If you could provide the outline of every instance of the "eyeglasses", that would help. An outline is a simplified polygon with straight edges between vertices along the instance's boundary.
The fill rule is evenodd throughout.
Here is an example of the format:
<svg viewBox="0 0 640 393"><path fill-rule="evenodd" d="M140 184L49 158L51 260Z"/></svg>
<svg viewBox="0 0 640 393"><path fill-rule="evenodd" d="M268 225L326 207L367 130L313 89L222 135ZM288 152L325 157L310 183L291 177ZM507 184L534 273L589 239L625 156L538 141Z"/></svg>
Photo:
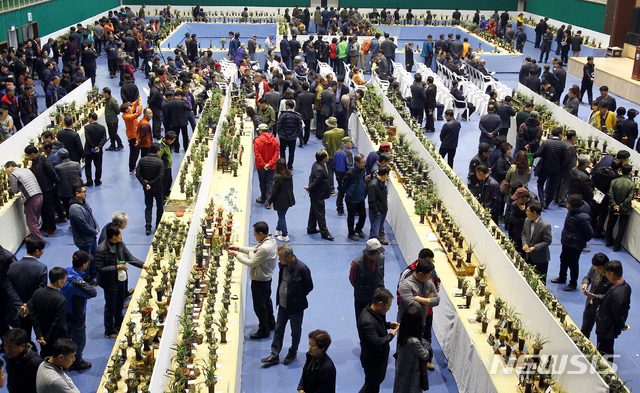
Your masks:
<svg viewBox="0 0 640 393"><path fill-rule="evenodd" d="M78 191L78 193L82 193L81 194L83 193L86 194L87 191L85 190L81 190L83 191Z"/></svg>

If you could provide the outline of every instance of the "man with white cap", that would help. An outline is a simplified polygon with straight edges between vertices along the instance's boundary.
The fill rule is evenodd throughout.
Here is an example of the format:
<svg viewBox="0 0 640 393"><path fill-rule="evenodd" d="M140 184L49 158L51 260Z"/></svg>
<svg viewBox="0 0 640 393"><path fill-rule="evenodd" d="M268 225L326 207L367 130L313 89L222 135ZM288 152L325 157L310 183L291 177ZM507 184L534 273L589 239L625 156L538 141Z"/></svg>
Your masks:
<svg viewBox="0 0 640 393"><path fill-rule="evenodd" d="M356 319L357 321L363 309L372 302L374 293L376 288L380 287L384 288L384 261L385 263L384 249L378 239L373 238L366 241L366 247L361 254L356 257L351 263L349 275L349 279L354 289Z"/></svg>

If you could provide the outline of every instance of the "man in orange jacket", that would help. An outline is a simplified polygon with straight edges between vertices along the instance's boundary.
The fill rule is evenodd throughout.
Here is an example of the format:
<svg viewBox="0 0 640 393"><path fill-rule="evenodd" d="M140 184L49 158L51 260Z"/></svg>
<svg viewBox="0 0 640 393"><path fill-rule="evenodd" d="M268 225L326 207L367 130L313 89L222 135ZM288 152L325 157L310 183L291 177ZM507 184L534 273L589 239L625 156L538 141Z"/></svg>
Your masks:
<svg viewBox="0 0 640 393"><path fill-rule="evenodd" d="M269 132L267 125L263 123L258 126L258 136L254 140L254 146L255 164L258 174L261 195L256 201L257 203L264 204L267 209L272 208L267 202L270 196L273 185L273 181L275 170L275 163L279 156L279 143L275 136Z"/></svg>
<svg viewBox="0 0 640 393"><path fill-rule="evenodd" d="M140 148L137 145L138 118L142 115L142 107L139 102L141 97L138 95L138 99L133 103L126 102L122 104L121 111L126 127L126 134L129 144L130 149L129 160L129 173L135 175L135 170Z"/></svg>
<svg viewBox="0 0 640 393"><path fill-rule="evenodd" d="M152 131L151 127L150 122L153 116L152 110L148 107L143 110L143 117L138 124L136 138L136 144L140 151L140 158L145 157L149 152L150 147L152 142Z"/></svg>

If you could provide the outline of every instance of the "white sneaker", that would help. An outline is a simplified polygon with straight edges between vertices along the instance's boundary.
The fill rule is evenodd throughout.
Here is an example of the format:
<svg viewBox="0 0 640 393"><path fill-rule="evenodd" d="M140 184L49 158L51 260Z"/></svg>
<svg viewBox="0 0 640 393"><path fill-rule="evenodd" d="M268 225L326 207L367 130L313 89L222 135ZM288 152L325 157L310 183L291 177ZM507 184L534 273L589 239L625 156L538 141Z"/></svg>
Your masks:
<svg viewBox="0 0 640 393"><path fill-rule="evenodd" d="M283 236L279 235L281 236L277 236L277 239L280 241L285 242L289 242L289 240L290 240L288 236Z"/></svg>
<svg viewBox="0 0 640 393"><path fill-rule="evenodd" d="M136 175L136 174L135 170L134 170L129 173L132 175Z"/></svg>
<svg viewBox="0 0 640 393"><path fill-rule="evenodd" d="M275 230L275 236L278 237L282 235L282 232L279 230Z"/></svg>

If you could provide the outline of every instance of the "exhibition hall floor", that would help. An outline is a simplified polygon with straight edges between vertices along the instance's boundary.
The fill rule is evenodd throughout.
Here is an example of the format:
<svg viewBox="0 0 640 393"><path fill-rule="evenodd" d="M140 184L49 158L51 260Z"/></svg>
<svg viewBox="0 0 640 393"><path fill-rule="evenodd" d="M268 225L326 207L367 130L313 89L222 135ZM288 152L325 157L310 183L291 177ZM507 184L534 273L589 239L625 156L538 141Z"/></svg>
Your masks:
<svg viewBox="0 0 640 393"><path fill-rule="evenodd" d="M359 361L359 348L354 313L352 288L348 280L349 263L364 249L364 241L352 242L346 238L346 216L338 217L335 208L335 196L326 201L328 228L336 240L330 243L317 235L308 236L305 230L309 206L309 197L302 198L302 189L306 184L315 152L321 148L321 144L312 134L309 144L302 149L296 148L296 159L294 165L294 193L297 203L287 214L292 248L297 256L310 267L315 286L309 297L310 308L306 312L301 343L296 361L289 366L279 365L264 370L259 360L269 355L270 339L254 341L247 336L256 330L256 319L249 296L247 302L242 391L248 393L259 392L292 391L297 387L306 350L308 333L315 329L325 329L332 335L333 343L328 351L337 368L337 392L351 392L359 390L364 378ZM121 209L129 214L129 223L123 234L123 240L135 256L141 259L146 257L152 237L144 234L143 196L140 184L127 170L128 146L120 152L105 152L102 185L98 187L88 187L88 200L101 227L108 223L113 212ZM102 377L114 341L104 338L102 315L104 303L103 291L98 287L98 298L89 300L87 310L87 346L84 356L94 367L86 371L69 373L82 393L95 392ZM628 387L640 389L640 382L632 380L640 366L637 360L640 336L637 332L640 320L634 310L640 302L637 291L633 296L631 313L627 323L632 327L616 341L616 350L622 357L618 364L622 380L631 380ZM42 261L49 267L71 265L71 254L76 250L68 224L58 224L58 231L52 238L45 238L47 245ZM469 122L462 122L461 143L456 155L454 170L465 180L469 161L475 153L479 134L478 115L474 114ZM615 253L597 240L590 243L592 251L583 255L581 261L581 278L587 271L593 253L603 251L612 259L620 259L625 269L625 277L634 288L640 285L640 264L624 251ZM436 370L430 373L431 392L457 392L456 384L447 368L447 363L434 336L434 346ZM404 259L387 224L387 232L390 245L386 246L386 287L394 293L399 273L404 267ZM560 236L566 211L553 205L543 215L553 226L553 244L551 248L550 278L554 278L559 266ZM560 300L575 321L580 322L585 298L579 291L568 293L562 291L562 286L549 284L550 288ZM98 58L98 87L110 86L120 103L118 80L106 77L106 57ZM265 220L273 232L276 221L276 212L254 203L250 222ZM395 362L391 356L386 378L382 385L382 392L392 392ZM512 87L517 86L517 74L497 74L498 79ZM146 94L142 91L149 81L138 71L136 83L146 104ZM139 269L129 269L131 288L139 274ZM174 178L183 154L174 155ZM579 115L582 119L589 115L589 108L582 104ZM397 308L395 301L387 320L394 321ZM290 345L290 329L286 328L284 350ZM437 139L443 122L436 122L436 133L428 136ZM258 196L257 176L254 177L253 200ZM120 137L125 138L124 123L121 119L119 127ZM576 78L568 76L567 86L580 82ZM26 254L23 245L17 253L18 259ZM618 98L618 104L629 108L630 104ZM368 234L369 226L368 219L363 231ZM391 353L395 350L394 339Z"/></svg>

